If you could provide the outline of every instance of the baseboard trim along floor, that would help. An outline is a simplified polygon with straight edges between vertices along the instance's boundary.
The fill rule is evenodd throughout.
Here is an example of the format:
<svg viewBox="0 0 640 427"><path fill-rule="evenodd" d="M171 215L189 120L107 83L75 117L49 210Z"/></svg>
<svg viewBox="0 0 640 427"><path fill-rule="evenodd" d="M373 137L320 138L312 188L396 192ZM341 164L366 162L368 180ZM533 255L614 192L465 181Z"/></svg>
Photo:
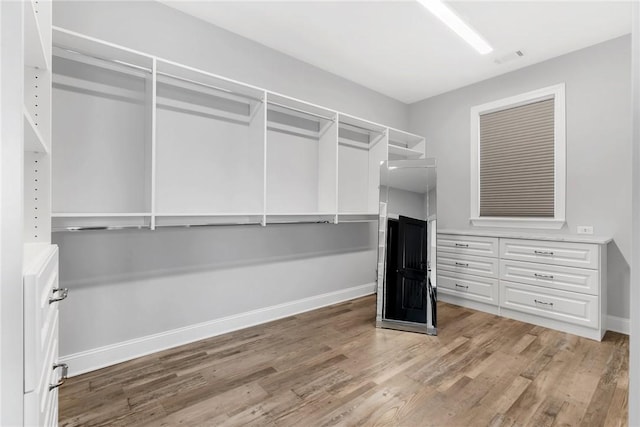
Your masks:
<svg viewBox="0 0 640 427"><path fill-rule="evenodd" d="M629 336L630 332L630 322L628 318L623 318L615 316L609 315L607 317L607 330L624 334Z"/></svg>
<svg viewBox="0 0 640 427"><path fill-rule="evenodd" d="M373 294L377 285L373 282L362 285L310 297L221 318L168 331L93 349L61 357L60 361L69 365L69 376L75 376L160 351L256 325L368 295Z"/></svg>

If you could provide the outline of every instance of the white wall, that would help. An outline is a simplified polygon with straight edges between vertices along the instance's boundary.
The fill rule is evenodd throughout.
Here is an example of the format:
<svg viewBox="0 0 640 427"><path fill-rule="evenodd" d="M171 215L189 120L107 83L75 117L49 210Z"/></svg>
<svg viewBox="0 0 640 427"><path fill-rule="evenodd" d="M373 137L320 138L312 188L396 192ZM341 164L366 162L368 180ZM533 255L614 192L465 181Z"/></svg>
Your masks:
<svg viewBox="0 0 640 427"><path fill-rule="evenodd" d="M149 350L164 339L158 337L168 331L199 325L219 319L328 294L334 298L355 294L350 289L374 290L363 286L375 281L377 236L375 227L368 223L336 225L236 226L146 231L54 233L54 240L60 247L60 285L70 288L70 295L60 314L60 353L64 356L75 355L69 369L74 373ZM54 25L87 34L332 108L388 125L407 128L408 106L336 76L154 2L58 2L54 2ZM146 347L140 343L150 336L158 339Z"/></svg>
<svg viewBox="0 0 640 427"><path fill-rule="evenodd" d="M608 276L608 314L629 319L629 285L631 246L631 135L630 36L625 36L419 102L411 105L410 120L411 131L426 136L428 142L427 155L435 157L438 163L438 228L470 229L470 107L480 104L563 82L566 86L567 165L567 226L559 232L575 234L577 225L593 225L596 234L614 237L614 242L609 247Z"/></svg>

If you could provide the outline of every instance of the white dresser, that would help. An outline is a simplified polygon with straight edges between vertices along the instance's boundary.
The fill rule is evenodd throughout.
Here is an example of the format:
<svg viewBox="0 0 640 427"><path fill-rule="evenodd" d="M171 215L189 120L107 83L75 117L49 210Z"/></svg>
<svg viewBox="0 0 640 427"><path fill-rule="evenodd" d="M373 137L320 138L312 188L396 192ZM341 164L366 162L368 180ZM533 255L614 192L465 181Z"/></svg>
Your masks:
<svg viewBox="0 0 640 427"><path fill-rule="evenodd" d="M471 231L441 230L438 235L437 249L438 293L439 300L594 339L601 340L606 330L606 287L607 245L610 239L587 236L534 235Z"/></svg>

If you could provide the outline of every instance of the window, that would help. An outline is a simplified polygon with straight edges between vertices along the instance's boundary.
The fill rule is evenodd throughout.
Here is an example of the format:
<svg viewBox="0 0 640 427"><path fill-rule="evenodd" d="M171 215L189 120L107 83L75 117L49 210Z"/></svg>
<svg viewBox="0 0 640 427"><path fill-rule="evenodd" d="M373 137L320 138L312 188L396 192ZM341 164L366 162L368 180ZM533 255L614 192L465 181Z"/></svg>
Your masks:
<svg viewBox="0 0 640 427"><path fill-rule="evenodd" d="M473 225L530 228L561 228L565 221L565 186L566 176L564 83L471 108L471 221Z"/></svg>

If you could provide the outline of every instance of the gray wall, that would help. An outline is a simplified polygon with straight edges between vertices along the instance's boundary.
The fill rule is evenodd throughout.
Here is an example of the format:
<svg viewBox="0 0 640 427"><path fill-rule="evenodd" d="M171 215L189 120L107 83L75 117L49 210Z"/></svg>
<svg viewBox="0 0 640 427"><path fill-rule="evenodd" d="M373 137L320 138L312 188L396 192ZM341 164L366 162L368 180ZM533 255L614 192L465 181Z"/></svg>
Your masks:
<svg viewBox="0 0 640 427"><path fill-rule="evenodd" d="M369 283L375 281L377 235L374 225L363 223L338 225L294 225L259 227L223 227L150 231L55 233L53 239L60 247L60 284L71 289L71 296L60 310L60 352L62 356L244 312ZM54 6L54 25L73 30L289 95L388 125L407 129L408 106L336 76L154 2L56 2Z"/></svg>
<svg viewBox="0 0 640 427"><path fill-rule="evenodd" d="M237 226L185 229L163 229L155 231L131 231L54 233L54 242L60 246L60 273L63 286L70 288L70 296L60 311L60 355L66 355L220 318L364 284L375 281L375 241L369 223L333 225L271 225L264 228L257 226Z"/></svg>
<svg viewBox="0 0 640 427"><path fill-rule="evenodd" d="M632 209L633 233L632 241L633 253L631 275L631 296L630 301L635 302L640 301L640 3L636 2L633 6L632 55L633 64L632 73L633 101L633 135L632 139L633 153L633 205ZM640 341L636 338L640 333L640 311L635 304L631 313L631 334L634 338L630 340L630 350L629 361L630 369L629 402L637 402L640 397ZM640 425L640 405L635 404L629 406L629 426Z"/></svg>
<svg viewBox="0 0 640 427"><path fill-rule="evenodd" d="M426 219L428 215L426 210L427 204L427 199L426 195L393 187L389 188L387 211L389 215L400 215L407 216L418 219Z"/></svg>
<svg viewBox="0 0 640 427"><path fill-rule="evenodd" d="M614 237L614 242L609 247L608 278L608 311L610 315L629 318L629 287L631 244L631 135L630 36L625 36L510 73L431 98L411 105L410 118L410 131L427 136L429 156L436 157L438 164L438 228L470 229L470 107L480 104L563 82L566 87L567 161L567 226L559 232L574 234L578 225L593 225L595 234Z"/></svg>

